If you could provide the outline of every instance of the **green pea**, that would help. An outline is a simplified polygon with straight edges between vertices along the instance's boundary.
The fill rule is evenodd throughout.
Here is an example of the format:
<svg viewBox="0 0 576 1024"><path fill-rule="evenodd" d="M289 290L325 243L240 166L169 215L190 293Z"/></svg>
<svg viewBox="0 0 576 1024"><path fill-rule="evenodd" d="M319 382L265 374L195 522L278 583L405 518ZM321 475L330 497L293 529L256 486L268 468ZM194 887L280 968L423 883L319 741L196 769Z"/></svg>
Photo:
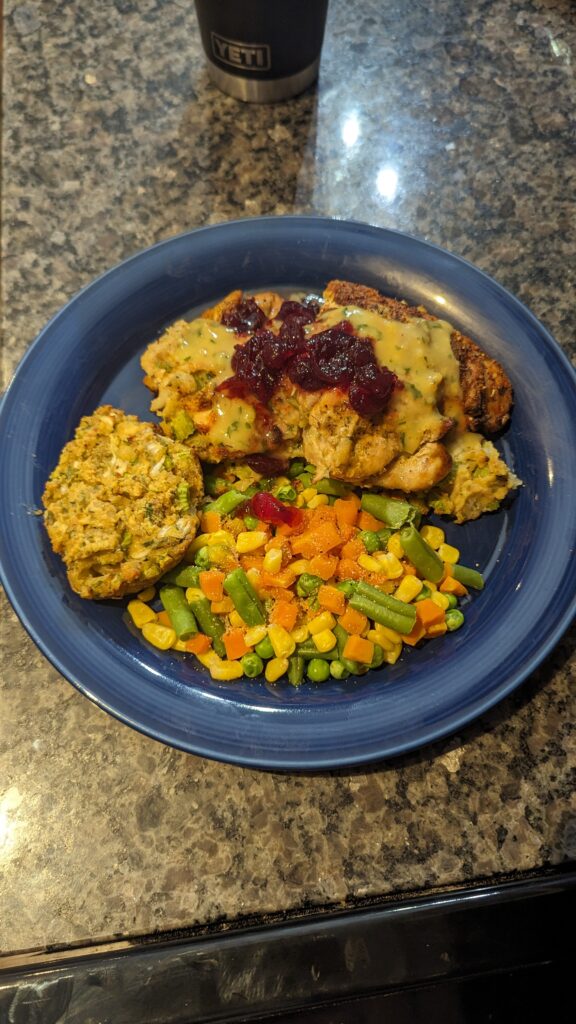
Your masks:
<svg viewBox="0 0 576 1024"><path fill-rule="evenodd" d="M381 549L380 539L377 533L369 530L365 530L360 533L360 538L362 541L367 552L371 554Z"/></svg>
<svg viewBox="0 0 576 1024"><path fill-rule="evenodd" d="M385 659L385 654L383 648L379 645L375 643L374 648L373 657L369 667L372 669L376 669L380 667L383 663Z"/></svg>
<svg viewBox="0 0 576 1024"><path fill-rule="evenodd" d="M200 568L205 569L210 568L211 564L209 546L202 546L198 551L195 556L194 560L194 564Z"/></svg>
<svg viewBox="0 0 576 1024"><path fill-rule="evenodd" d="M255 530L258 526L260 521L255 517L251 515L244 516L244 523L247 530Z"/></svg>
<svg viewBox="0 0 576 1024"><path fill-rule="evenodd" d="M254 650L259 657L266 660L274 657L274 650L268 636L267 636L255 646Z"/></svg>
<svg viewBox="0 0 576 1024"><path fill-rule="evenodd" d="M329 663L329 669L332 677L338 680L342 680L348 678L350 672L342 660L337 659Z"/></svg>
<svg viewBox="0 0 576 1024"><path fill-rule="evenodd" d="M388 542L391 536L394 531L389 528L384 528L376 532L379 540L380 547L383 551L386 549Z"/></svg>
<svg viewBox="0 0 576 1024"><path fill-rule="evenodd" d="M241 664L245 675L249 678L253 678L259 675L263 670L263 660L254 652L249 652L242 657Z"/></svg>
<svg viewBox="0 0 576 1024"><path fill-rule="evenodd" d="M448 601L448 608L452 609L457 608L458 600L455 594L444 594Z"/></svg>
<svg viewBox="0 0 576 1024"><path fill-rule="evenodd" d="M343 580L336 584L337 589L341 590L349 599L355 592L356 590L356 583L351 580Z"/></svg>
<svg viewBox="0 0 576 1024"><path fill-rule="evenodd" d="M460 628L464 622L464 615L458 608L452 608L447 610L445 618L446 624L448 631L454 631Z"/></svg>
<svg viewBox="0 0 576 1024"><path fill-rule="evenodd" d="M297 458L292 460L287 472L287 476L291 479L298 477L301 473L305 471L306 465L305 459Z"/></svg>
<svg viewBox="0 0 576 1024"><path fill-rule="evenodd" d="M307 668L307 674L309 679L314 682L323 682L327 680L330 674L330 668L328 662L318 658L314 658L309 661Z"/></svg>
<svg viewBox="0 0 576 1024"><path fill-rule="evenodd" d="M304 573L299 576L296 586L296 591L299 597L310 597L316 595L322 583L322 579L314 575L308 573Z"/></svg>
<svg viewBox="0 0 576 1024"><path fill-rule="evenodd" d="M432 591L428 586L424 585L421 590L415 599L415 602L417 602L431 597Z"/></svg>

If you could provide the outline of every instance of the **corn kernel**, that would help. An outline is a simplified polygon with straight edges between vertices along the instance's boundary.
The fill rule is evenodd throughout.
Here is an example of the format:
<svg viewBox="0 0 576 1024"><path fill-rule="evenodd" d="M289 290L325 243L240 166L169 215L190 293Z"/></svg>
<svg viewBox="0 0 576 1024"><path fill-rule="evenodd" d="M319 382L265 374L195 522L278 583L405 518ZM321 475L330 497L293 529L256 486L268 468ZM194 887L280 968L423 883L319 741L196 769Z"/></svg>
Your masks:
<svg viewBox="0 0 576 1024"><path fill-rule="evenodd" d="M327 495L323 494L318 494L308 501L307 505L309 509L315 509L322 506L327 506L329 503L329 499Z"/></svg>
<svg viewBox="0 0 576 1024"><path fill-rule="evenodd" d="M445 621L435 623L429 626L426 631L426 637L437 637L442 635L447 632L447 625Z"/></svg>
<svg viewBox="0 0 576 1024"><path fill-rule="evenodd" d="M219 544L223 544L229 547L234 547L234 537L229 531L219 530L211 533L201 534L194 539L187 550L187 554L194 554L198 552L201 547Z"/></svg>
<svg viewBox="0 0 576 1024"><path fill-rule="evenodd" d="M330 630L336 625L336 620L332 613L325 611L316 616L315 618L308 622L308 627L310 634L314 635L326 629Z"/></svg>
<svg viewBox="0 0 576 1024"><path fill-rule="evenodd" d="M216 680L229 680L241 678L243 674L243 670L239 661L225 661L218 656L214 651L209 651L204 654L200 654L196 655L201 664L208 669L212 678Z"/></svg>
<svg viewBox="0 0 576 1024"><path fill-rule="evenodd" d="M358 564L367 571L380 573L382 571L382 567L379 561L377 561L375 557L371 556L366 553L361 553L358 558Z"/></svg>
<svg viewBox="0 0 576 1024"><path fill-rule="evenodd" d="M229 613L229 617L230 625L235 628L242 628L246 626L246 624L238 612L235 609ZM261 628L266 628L264 627L258 627Z"/></svg>
<svg viewBox="0 0 576 1024"><path fill-rule="evenodd" d="M137 596L139 600L144 602L148 602L153 600L156 594L156 588L153 586L151 586L139 592Z"/></svg>
<svg viewBox="0 0 576 1024"><path fill-rule="evenodd" d="M139 599L134 599L129 602L127 608L128 612L134 623L138 628L142 628L144 624L155 621L157 616L155 611Z"/></svg>
<svg viewBox="0 0 576 1024"><path fill-rule="evenodd" d="M396 556L396 558L401 559L404 555L404 551L401 542L400 537L398 533L393 533L390 537L387 543L387 551Z"/></svg>
<svg viewBox="0 0 576 1024"><path fill-rule="evenodd" d="M276 657L266 662L265 673L265 677L268 682L275 682L288 671L288 657Z"/></svg>
<svg viewBox="0 0 576 1024"><path fill-rule="evenodd" d="M211 601L211 611L216 614L228 614L234 611L234 605L232 601L229 597L225 597L219 601Z"/></svg>
<svg viewBox="0 0 576 1024"><path fill-rule="evenodd" d="M398 646L397 644L392 651L384 650L384 659L385 663L392 665L396 663L396 662L400 656L402 649L402 645L401 642Z"/></svg>
<svg viewBox="0 0 576 1024"><path fill-rule="evenodd" d="M274 574L280 571L282 564L282 551L278 548L274 548L267 551L264 557L263 563L263 567L266 572Z"/></svg>
<svg viewBox="0 0 576 1024"><path fill-rule="evenodd" d="M442 561L450 563L450 565L454 565L458 563L460 558L460 552L458 549L451 545L445 543L440 545L438 550L438 554Z"/></svg>
<svg viewBox="0 0 576 1024"><path fill-rule="evenodd" d="M318 651L324 653L333 649L337 643L337 638L331 629L325 629L312 635L312 639Z"/></svg>
<svg viewBox="0 0 576 1024"><path fill-rule="evenodd" d="M193 602L199 600L204 601L206 600L205 596L203 592L200 588L196 587L187 587L185 593L186 599L189 604Z"/></svg>
<svg viewBox="0 0 576 1024"><path fill-rule="evenodd" d="M403 578L394 593L395 598L409 604L422 590L423 584L421 580L414 576L409 575Z"/></svg>
<svg viewBox="0 0 576 1024"><path fill-rule="evenodd" d="M244 635L244 642L249 647L255 646L265 638L267 634L267 629L265 625L256 625L258 626L251 627L247 629ZM232 614L229 618L232 624Z"/></svg>
<svg viewBox="0 0 576 1024"><path fill-rule="evenodd" d="M266 543L268 536L266 532L254 530L255 531L243 531L239 533L236 539L236 550L240 553L246 553L254 551L261 547Z"/></svg>
<svg viewBox="0 0 576 1024"><path fill-rule="evenodd" d="M186 642L178 639L177 638L172 647L172 649L182 652L186 652L187 650Z"/></svg>
<svg viewBox="0 0 576 1024"><path fill-rule="evenodd" d="M283 627L274 623L268 626L268 635L277 658L284 658L290 656L294 651L296 646L295 642L288 631Z"/></svg>
<svg viewBox="0 0 576 1024"><path fill-rule="evenodd" d="M385 651L393 651L398 645L398 641L394 641L390 639L384 634L381 633L377 626L373 629L369 629L366 634L366 638L375 644L379 645Z"/></svg>
<svg viewBox="0 0 576 1024"><path fill-rule="evenodd" d="M297 495L296 503L296 507L300 508L304 507L306 503L304 498L303 498L302 494Z"/></svg>
<svg viewBox="0 0 576 1024"><path fill-rule="evenodd" d="M258 569L255 568L251 568L246 571L246 574L250 582L254 587L258 588L260 581L260 573Z"/></svg>
<svg viewBox="0 0 576 1024"><path fill-rule="evenodd" d="M142 632L146 640L154 646L162 650L167 650L172 647L177 638L174 629L171 628L154 621L148 621L143 624L142 628Z"/></svg>
<svg viewBox="0 0 576 1024"><path fill-rule="evenodd" d="M439 607L444 610L445 610L450 606L450 602L447 596L439 591L434 591L431 596L431 600Z"/></svg>
<svg viewBox="0 0 576 1024"><path fill-rule="evenodd" d="M425 525L420 529L420 534L427 544L435 550L438 550L445 541L445 535L443 530L438 527L430 525Z"/></svg>
<svg viewBox="0 0 576 1024"><path fill-rule="evenodd" d="M309 572L309 560L305 559L298 559L290 564L290 568L291 572L293 572L295 576L299 576L305 573Z"/></svg>
<svg viewBox="0 0 576 1024"><path fill-rule="evenodd" d="M296 644L302 643L309 637L310 633L308 628L305 624L291 631L290 635Z"/></svg>
<svg viewBox="0 0 576 1024"><path fill-rule="evenodd" d="M423 582L424 586L426 586L429 590L434 592L438 589L437 584L427 579L424 579Z"/></svg>
<svg viewBox="0 0 576 1024"><path fill-rule="evenodd" d="M307 503L311 500L316 496L318 492L317 492L316 488L312 487L308 487L302 491L302 496L303 500Z"/></svg>
<svg viewBox="0 0 576 1024"><path fill-rule="evenodd" d="M396 555L391 552L380 552L375 557L379 566L379 571L385 575L389 579L396 579L400 577L404 574L404 568Z"/></svg>

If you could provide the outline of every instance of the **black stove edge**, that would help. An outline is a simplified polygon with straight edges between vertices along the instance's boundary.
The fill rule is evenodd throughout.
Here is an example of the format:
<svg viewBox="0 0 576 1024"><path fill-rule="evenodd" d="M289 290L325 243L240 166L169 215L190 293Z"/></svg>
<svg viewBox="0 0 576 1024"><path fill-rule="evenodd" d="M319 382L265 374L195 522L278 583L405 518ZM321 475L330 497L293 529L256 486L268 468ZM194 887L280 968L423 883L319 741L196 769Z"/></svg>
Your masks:
<svg viewBox="0 0 576 1024"><path fill-rule="evenodd" d="M307 918L179 939L110 944L105 948L62 951L17 967L15 957L0 959L0 1022L19 1024L85 1024L93 1021L116 1024L204 1024L208 1022L264 1021L371 1024L401 1024L405 1021L506 1021L542 1019L541 998L555 1021L565 1020L560 1009L563 982L569 992L574 961L572 930L576 914L576 867L569 865L532 877L379 902L363 908L311 915Z"/></svg>

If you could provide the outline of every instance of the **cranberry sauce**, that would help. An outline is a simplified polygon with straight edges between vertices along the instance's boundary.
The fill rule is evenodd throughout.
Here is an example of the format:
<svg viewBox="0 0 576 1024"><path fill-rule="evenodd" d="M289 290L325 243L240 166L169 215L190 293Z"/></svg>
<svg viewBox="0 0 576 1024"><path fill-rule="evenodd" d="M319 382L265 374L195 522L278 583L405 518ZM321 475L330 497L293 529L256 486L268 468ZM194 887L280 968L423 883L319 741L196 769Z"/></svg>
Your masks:
<svg viewBox="0 0 576 1024"><path fill-rule="evenodd" d="M284 301L276 318L282 322L277 334L264 326L267 319L252 298L240 302L223 316L223 323L240 333L253 332L246 342L235 347L231 363L234 375L221 383L218 388L232 394L251 394L264 404L270 400L283 374L305 391L314 392L335 387L347 392L351 406L360 416L369 417L382 412L389 402L395 388L403 387L394 372L378 365L370 339L357 337L349 321L344 321L309 338L305 335L304 326L313 322L319 311L318 304L311 302L305 305L294 301Z"/></svg>

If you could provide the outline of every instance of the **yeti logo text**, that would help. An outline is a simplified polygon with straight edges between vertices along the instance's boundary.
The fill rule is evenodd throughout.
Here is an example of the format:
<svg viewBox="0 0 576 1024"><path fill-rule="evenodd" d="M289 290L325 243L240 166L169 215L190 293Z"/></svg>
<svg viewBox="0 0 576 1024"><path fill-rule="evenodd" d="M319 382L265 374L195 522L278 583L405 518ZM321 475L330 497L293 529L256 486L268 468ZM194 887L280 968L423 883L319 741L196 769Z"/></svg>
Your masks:
<svg viewBox="0 0 576 1024"><path fill-rule="evenodd" d="M252 44L242 43L219 36L216 32L211 32L212 51L215 57L222 62L237 68L252 70L267 70L271 68L270 47L266 44Z"/></svg>

